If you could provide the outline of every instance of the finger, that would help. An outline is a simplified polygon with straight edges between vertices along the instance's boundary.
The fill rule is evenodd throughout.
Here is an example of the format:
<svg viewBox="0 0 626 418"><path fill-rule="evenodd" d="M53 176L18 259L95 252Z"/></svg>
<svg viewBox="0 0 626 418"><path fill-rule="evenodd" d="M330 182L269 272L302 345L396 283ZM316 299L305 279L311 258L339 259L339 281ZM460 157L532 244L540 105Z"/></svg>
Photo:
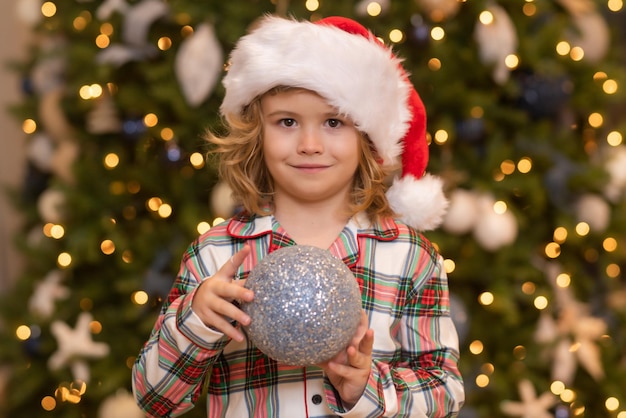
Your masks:
<svg viewBox="0 0 626 418"><path fill-rule="evenodd" d="M245 259L249 254L251 250L249 246L245 245L241 250L236 253L221 267L220 272L224 274L227 277L231 278L235 276L239 268Z"/></svg>
<svg viewBox="0 0 626 418"><path fill-rule="evenodd" d="M215 313L209 311L208 315L210 316L211 320L211 327L221 332L227 336L237 341L241 341L245 338L242 332L234 326L224 317Z"/></svg>

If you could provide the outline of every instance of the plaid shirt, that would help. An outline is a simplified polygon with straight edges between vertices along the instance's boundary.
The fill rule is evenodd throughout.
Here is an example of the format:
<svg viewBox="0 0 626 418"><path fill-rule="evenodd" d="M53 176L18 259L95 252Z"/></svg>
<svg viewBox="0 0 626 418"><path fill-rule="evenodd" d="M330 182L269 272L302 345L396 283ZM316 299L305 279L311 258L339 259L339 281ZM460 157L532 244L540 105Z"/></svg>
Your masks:
<svg viewBox="0 0 626 418"><path fill-rule="evenodd" d="M390 219L372 226L362 214L350 220L329 250L352 270L361 289L363 307L369 318L369 325L374 331L374 345L370 376L361 399L350 410L344 409L338 394L319 368L284 366L267 357L247 340L239 343L204 325L190 307L198 284L215 273L245 243L253 249L240 268L236 278L243 279L264 255L279 248L295 244L272 216L252 217L240 215L210 230L191 245L182 260L180 271L151 334L133 368L133 390L141 408L151 417L177 416L192 408L202 392L204 382L208 379L207 410L209 417L286 417L290 418L339 416L352 417L452 417L457 415L464 399L463 383L458 368L458 337L449 313L449 297L447 279L440 256L426 238L404 224Z"/></svg>

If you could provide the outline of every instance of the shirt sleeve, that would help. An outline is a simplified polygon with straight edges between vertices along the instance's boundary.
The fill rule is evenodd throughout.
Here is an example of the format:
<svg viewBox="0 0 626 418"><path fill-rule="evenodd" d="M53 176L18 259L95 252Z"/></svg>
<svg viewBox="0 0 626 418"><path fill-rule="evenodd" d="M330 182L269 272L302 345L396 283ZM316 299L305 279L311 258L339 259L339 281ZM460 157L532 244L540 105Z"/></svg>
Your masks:
<svg viewBox="0 0 626 418"><path fill-rule="evenodd" d="M464 401L464 390L462 378L458 369L459 354L457 333L450 316L448 283L443 264L443 260L438 254L426 270L418 275L428 275L422 278L415 277L413 290L407 297L400 325L399 337L401 346L401 352L399 360L393 363L380 361L374 353L369 379L365 390L360 400L349 410L342 408L339 396L326 378L325 384L327 401L336 414L345 417L407 417L444 418L457 416Z"/></svg>
<svg viewBox="0 0 626 418"><path fill-rule="evenodd" d="M206 274L202 274L197 262L198 258L192 246L183 258L177 278L160 312L150 337L141 350L132 370L132 380L133 392L140 408L150 417L179 416L193 407L201 393L203 384L208 371L229 340L223 334L207 327L192 310L191 305L196 290Z"/></svg>

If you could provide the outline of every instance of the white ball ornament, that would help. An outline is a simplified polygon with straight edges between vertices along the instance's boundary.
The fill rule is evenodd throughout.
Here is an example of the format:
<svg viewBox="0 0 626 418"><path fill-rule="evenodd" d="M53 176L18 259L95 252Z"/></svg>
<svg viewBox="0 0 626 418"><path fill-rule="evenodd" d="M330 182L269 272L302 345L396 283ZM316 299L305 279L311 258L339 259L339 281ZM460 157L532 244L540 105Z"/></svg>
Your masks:
<svg viewBox="0 0 626 418"><path fill-rule="evenodd" d="M264 257L248 276L245 286L254 292L254 298L252 302L242 304L242 310L251 317L251 324L244 328L250 340L266 355L280 363L296 366L314 365L329 360L346 347L356 331L361 319L361 299L359 287L353 275L343 262L335 257L328 251L310 246L295 245L277 250Z"/></svg>
<svg viewBox="0 0 626 418"><path fill-rule="evenodd" d="M479 216L478 197L474 192L463 189L456 189L451 194L449 200L449 206L443 221L442 226L444 230L450 233L461 235L471 231L475 225Z"/></svg>
<svg viewBox="0 0 626 418"><path fill-rule="evenodd" d="M98 418L141 418L145 416L141 410L139 409L133 396L133 395L125 390L121 389L104 400L98 410Z"/></svg>
<svg viewBox="0 0 626 418"><path fill-rule="evenodd" d="M66 202L64 193L62 191L55 189L46 189L40 196L37 203L38 212L44 222L58 224L64 220L64 207Z"/></svg>
<svg viewBox="0 0 626 418"><path fill-rule="evenodd" d="M475 239L486 251L495 251L504 246L512 244L517 237L518 229L517 221L512 213L508 210L501 212L495 212L494 207L495 201L490 197L482 197L480 202L481 214L475 226L473 233Z"/></svg>
<svg viewBox="0 0 626 418"><path fill-rule="evenodd" d="M626 189L626 146L622 145L611 149L605 165L605 169L609 176L609 180L606 185L604 191L604 195L613 202L618 202Z"/></svg>
<svg viewBox="0 0 626 418"><path fill-rule="evenodd" d="M55 150L54 145L50 137L42 133L34 135L30 141L29 141L26 153L29 160L36 167L43 172L50 172L52 168L52 161Z"/></svg>
<svg viewBox="0 0 626 418"><path fill-rule="evenodd" d="M587 223L592 231L597 232L602 232L606 230L610 221L611 213L611 209L606 200L598 195L592 194L586 194L578 199L576 206L576 214L578 221Z"/></svg>

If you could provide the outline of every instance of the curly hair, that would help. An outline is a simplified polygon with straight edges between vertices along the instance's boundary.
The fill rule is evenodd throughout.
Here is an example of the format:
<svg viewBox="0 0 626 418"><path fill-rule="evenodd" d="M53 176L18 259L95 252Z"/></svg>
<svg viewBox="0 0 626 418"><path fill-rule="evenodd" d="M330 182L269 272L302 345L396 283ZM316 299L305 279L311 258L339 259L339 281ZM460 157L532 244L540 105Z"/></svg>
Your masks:
<svg viewBox="0 0 626 418"><path fill-rule="evenodd" d="M272 213L272 197L274 190L273 181L265 164L262 144L263 138L263 120L261 110L261 95L244 108L241 114L227 114L223 116L226 132L223 136L207 130L205 138L212 146L209 154L218 158L218 171L220 178L231 187L233 199L251 214L266 215ZM383 217L395 215L390 207L385 193L388 187L385 181L388 173L379 163L376 158L376 150L366 134L361 132L359 164L354 177L349 206L346 215L351 216L359 212L365 212L371 221L376 221ZM288 87L276 87L264 94L271 94L293 88Z"/></svg>

